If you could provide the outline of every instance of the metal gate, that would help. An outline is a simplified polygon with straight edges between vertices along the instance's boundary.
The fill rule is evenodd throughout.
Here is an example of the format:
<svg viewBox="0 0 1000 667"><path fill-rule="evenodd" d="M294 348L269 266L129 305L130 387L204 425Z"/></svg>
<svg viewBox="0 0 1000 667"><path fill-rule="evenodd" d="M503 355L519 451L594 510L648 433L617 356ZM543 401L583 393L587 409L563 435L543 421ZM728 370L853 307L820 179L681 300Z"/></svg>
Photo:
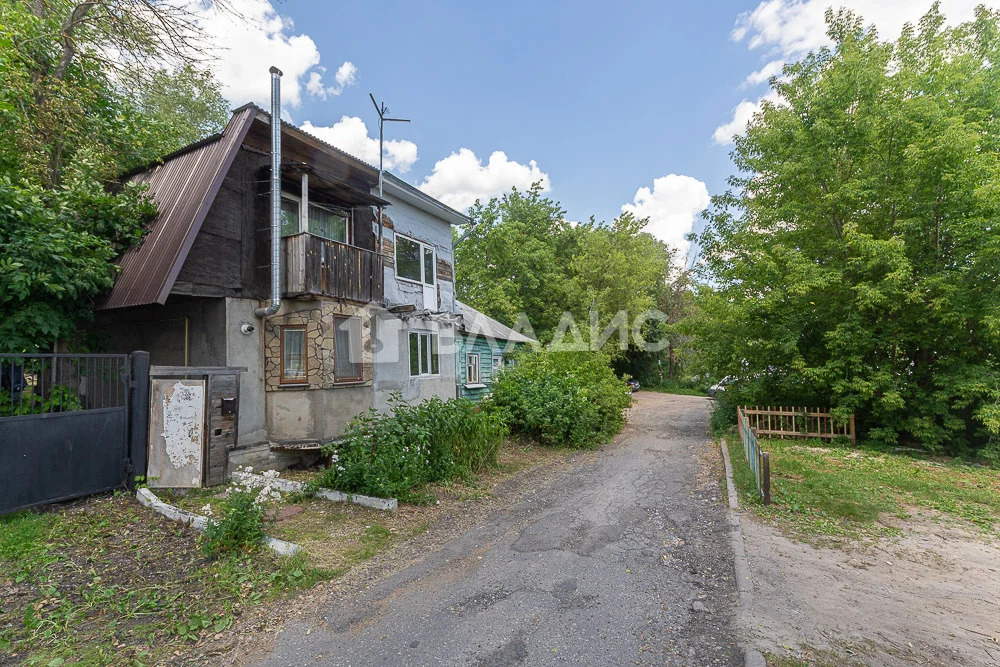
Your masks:
<svg viewBox="0 0 1000 667"><path fill-rule="evenodd" d="M132 483L131 475L145 471L145 403L148 390L148 354L140 352L129 355L79 354L42 354L34 355L0 354L0 514L124 487ZM137 402L139 410L130 410Z"/></svg>

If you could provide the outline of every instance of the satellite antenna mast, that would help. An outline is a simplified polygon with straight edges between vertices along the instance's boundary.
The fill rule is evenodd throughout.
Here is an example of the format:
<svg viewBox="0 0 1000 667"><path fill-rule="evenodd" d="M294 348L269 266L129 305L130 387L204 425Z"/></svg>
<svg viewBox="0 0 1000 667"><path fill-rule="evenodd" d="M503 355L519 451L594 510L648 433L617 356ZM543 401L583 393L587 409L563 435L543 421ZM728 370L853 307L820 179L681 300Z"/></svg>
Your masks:
<svg viewBox="0 0 1000 667"><path fill-rule="evenodd" d="M378 174L379 198L382 199L383 193L383 156L384 126L385 122L412 122L408 119L398 118L393 118L388 116L389 110L384 101L380 105L371 92L369 95L379 117L379 163ZM378 254L382 255L383 231L383 207L380 202L378 209Z"/></svg>

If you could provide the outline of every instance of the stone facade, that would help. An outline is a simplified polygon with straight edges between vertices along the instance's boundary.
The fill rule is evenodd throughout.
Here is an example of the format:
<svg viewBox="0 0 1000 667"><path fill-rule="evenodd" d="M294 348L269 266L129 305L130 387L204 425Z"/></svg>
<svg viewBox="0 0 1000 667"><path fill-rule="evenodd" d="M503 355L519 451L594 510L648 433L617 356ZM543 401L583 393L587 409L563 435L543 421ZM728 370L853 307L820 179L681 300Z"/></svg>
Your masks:
<svg viewBox="0 0 1000 667"><path fill-rule="evenodd" d="M335 368L335 343L334 316L357 317L361 320L362 381L349 383L353 386L371 385L373 374L374 348L372 332L372 316L366 308L332 300L322 299L311 300L285 299L278 313L264 322L264 375L266 391L274 391L330 389L345 386L344 382L336 383ZM303 326L306 332L307 375L305 384L290 386L281 384L280 379L281 352L279 331L282 326Z"/></svg>

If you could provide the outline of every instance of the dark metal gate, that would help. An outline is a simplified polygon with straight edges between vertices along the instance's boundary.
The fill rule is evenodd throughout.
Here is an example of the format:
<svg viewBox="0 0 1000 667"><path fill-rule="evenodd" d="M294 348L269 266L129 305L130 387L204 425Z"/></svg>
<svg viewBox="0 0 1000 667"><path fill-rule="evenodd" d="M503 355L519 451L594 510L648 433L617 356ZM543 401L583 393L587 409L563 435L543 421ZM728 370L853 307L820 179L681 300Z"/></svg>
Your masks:
<svg viewBox="0 0 1000 667"><path fill-rule="evenodd" d="M140 352L129 355L80 354L0 355L0 514L30 507L130 486L133 474L144 474L148 383L148 354Z"/></svg>

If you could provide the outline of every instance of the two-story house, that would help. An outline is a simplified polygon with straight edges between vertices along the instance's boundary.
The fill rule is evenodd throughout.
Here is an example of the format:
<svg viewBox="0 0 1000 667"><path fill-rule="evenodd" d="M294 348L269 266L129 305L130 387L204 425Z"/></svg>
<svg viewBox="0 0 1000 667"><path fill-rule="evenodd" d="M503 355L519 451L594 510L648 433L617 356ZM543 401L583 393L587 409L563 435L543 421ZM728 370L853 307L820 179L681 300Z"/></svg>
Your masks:
<svg viewBox="0 0 1000 667"><path fill-rule="evenodd" d="M285 122L280 125L280 178L272 179L272 116L253 104L236 109L223 132L186 147L125 178L146 185L159 211L142 241L119 258L121 270L110 293L99 304L92 332L108 351L147 350L153 366L240 368L237 433L231 444L244 451L240 460L257 460L275 444L284 447L324 443L339 437L350 419L371 408L387 410L395 393L407 401L471 395L465 362L470 331L455 293L452 226L468 224L468 218L387 172L379 195L377 169ZM490 332L503 326L480 314Z"/></svg>
<svg viewBox="0 0 1000 667"><path fill-rule="evenodd" d="M93 330L111 351L146 349L153 365L241 368L238 431L238 445L246 447L267 442L325 442L339 434L349 419L373 405L375 313L384 301L384 262L376 247L378 235L372 210L391 204L377 195L378 170L288 124L281 123L280 216L281 303L276 313L260 318L259 309L269 303L271 287L271 115L248 104L234 112L224 131L162 158L160 162L126 177L147 186L160 211L143 240L120 257L121 271L110 293L98 304Z"/></svg>
<svg viewBox="0 0 1000 667"><path fill-rule="evenodd" d="M386 171L383 176L383 197L392 205L382 215L382 247L384 262L384 309L378 312L376 320L377 342L375 353L374 386L374 406L384 411L392 394L399 393L405 401L417 401L436 396L446 399L455 398L456 372L456 328L460 321L455 294L451 226L468 224L468 218Z"/></svg>

